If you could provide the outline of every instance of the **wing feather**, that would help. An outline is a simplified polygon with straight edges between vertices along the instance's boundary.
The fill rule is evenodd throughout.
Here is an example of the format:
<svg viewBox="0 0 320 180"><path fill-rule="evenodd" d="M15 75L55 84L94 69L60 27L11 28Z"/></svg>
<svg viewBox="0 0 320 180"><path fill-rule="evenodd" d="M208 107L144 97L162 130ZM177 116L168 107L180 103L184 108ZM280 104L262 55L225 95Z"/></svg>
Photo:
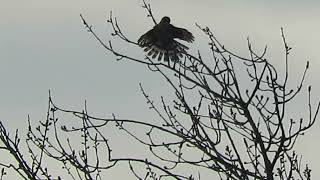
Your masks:
<svg viewBox="0 0 320 180"><path fill-rule="evenodd" d="M171 29L172 31L173 38L177 38L188 42L190 43L194 41L194 37L192 33L187 30L182 28L178 28L174 26L173 25Z"/></svg>
<svg viewBox="0 0 320 180"><path fill-rule="evenodd" d="M155 38L153 37L155 36L153 31L155 30L152 29L150 30L144 34L138 39L138 43L140 47L144 47L152 45L152 42L153 44Z"/></svg>

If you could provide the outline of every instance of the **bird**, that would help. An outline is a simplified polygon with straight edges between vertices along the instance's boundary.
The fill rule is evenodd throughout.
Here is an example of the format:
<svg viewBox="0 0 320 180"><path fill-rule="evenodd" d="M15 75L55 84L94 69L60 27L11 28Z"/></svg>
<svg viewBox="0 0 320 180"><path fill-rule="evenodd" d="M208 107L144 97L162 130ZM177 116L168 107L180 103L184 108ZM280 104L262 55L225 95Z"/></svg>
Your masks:
<svg viewBox="0 0 320 180"><path fill-rule="evenodd" d="M170 22L170 18L168 16L164 16L159 23L154 26L153 29L149 30L138 39L138 45L143 48L146 53L154 59L158 56L158 59L160 62L163 56L165 62L170 60L173 61L179 61L179 58L182 58L183 56L189 48L185 45L175 40L175 38L191 43L195 40L193 34L186 29L173 26Z"/></svg>

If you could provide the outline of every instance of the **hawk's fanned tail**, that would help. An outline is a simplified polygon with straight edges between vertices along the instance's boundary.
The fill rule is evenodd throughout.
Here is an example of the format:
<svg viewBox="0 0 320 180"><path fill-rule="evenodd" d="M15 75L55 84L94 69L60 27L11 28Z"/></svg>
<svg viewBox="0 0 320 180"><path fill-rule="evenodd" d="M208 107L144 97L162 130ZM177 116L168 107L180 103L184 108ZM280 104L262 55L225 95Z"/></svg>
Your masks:
<svg viewBox="0 0 320 180"><path fill-rule="evenodd" d="M189 49L189 48L179 42L175 41L174 40L172 44L171 42L171 46L166 48L166 49L159 48L158 46L151 44L144 44L144 46L140 45L142 47L143 47L148 56L151 56L154 60L158 55L158 59L160 62L163 56L165 61L171 60L172 61L177 61L184 56L182 55L188 53L185 51Z"/></svg>

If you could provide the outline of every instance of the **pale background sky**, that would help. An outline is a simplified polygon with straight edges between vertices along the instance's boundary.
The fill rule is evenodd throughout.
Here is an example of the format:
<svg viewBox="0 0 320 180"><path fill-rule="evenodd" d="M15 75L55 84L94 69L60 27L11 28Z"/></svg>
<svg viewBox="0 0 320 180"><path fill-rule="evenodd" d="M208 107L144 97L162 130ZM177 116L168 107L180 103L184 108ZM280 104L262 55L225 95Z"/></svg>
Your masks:
<svg viewBox="0 0 320 180"><path fill-rule="evenodd" d="M109 36L109 26L105 23L110 10L116 15L125 31L132 40L136 39L152 25L151 19L145 18L146 13L141 7L141 0L98 0L94 1L76 0L63 1L33 0L24 1L10 0L0 0L0 81L1 85L0 94L0 119L9 129L25 128L28 113L34 122L46 117L48 90L50 89L56 103L69 109L82 109L85 100L87 100L90 111L98 116L108 116L112 113L134 118L152 116L152 113L146 113L147 107L139 89L138 83L142 82L147 90L155 97L166 94L163 88L164 84L156 74L150 72L143 66L137 64L125 62L116 62L114 56L102 48L85 30L79 16L81 12L98 33L106 40ZM229 48L242 55L247 55L246 38L249 36L256 48L262 48L267 44L269 48L268 55L273 63L281 69L283 62L283 44L281 43L280 28L284 27L288 43L293 49L291 53L292 83L300 76L307 60L312 64L307 79L307 84L313 84L313 99L320 99L320 88L318 79L320 66L319 60L320 26L319 22L320 14L320 2L311 0L300 1L296 0L288 0L279 2L275 0L229 0L225 1L211 0L196 1L192 0L150 0L154 13L158 20L164 15L170 16L173 24L187 28L195 35L196 41L190 51L207 47L206 42L200 31L194 26L195 22L208 26L213 29L217 37ZM318 121L308 133L299 139L296 150L303 155L303 161L308 162L313 170L313 179L320 179L320 159L319 155L320 147L318 140L320 136L320 124ZM132 54L144 56L140 51L132 49ZM299 113L305 111L300 109L292 109Z"/></svg>

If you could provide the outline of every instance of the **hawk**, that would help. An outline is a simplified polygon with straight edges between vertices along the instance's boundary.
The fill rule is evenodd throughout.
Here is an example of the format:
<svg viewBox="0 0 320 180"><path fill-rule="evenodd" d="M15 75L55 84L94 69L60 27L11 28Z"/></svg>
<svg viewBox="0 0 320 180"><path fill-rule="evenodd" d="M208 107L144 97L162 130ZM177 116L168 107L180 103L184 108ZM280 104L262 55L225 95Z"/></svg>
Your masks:
<svg viewBox="0 0 320 180"><path fill-rule="evenodd" d="M179 57L183 57L183 53L186 53L186 50L190 48L175 40L176 38L190 43L194 41L194 37L191 32L185 29L176 27L170 24L170 18L166 16L161 19L160 24L157 24L150 30L141 36L138 40L138 45L144 49L144 51L148 53L147 55L152 57L153 59L158 57L159 62L163 56L165 61L169 61L169 59L172 61L178 61Z"/></svg>

